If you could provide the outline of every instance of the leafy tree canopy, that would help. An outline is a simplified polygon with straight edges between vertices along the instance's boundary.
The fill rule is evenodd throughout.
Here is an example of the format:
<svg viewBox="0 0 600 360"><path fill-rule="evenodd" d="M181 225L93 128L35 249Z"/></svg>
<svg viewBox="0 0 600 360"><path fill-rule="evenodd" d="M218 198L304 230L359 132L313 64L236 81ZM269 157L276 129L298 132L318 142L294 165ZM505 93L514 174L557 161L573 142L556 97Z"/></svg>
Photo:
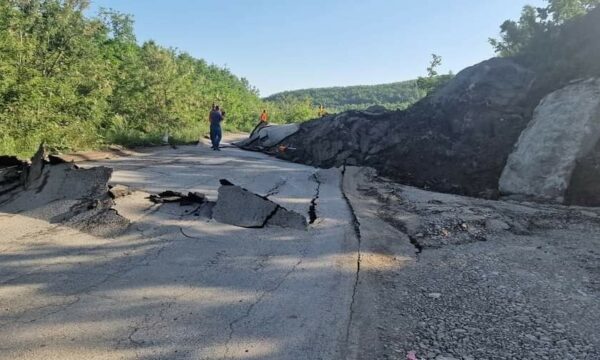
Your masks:
<svg viewBox="0 0 600 360"><path fill-rule="evenodd" d="M227 69L208 64L185 53L164 47L151 41L141 44L136 42L132 17L109 9L102 9L97 17L88 18L83 13L89 4L88 0L0 0L0 153L30 155L42 141L57 150L81 149L100 146L104 143L143 144L158 142L164 132L169 132L175 141L194 141L207 129L207 116L212 104L216 102L228 111L227 128L249 130L258 118L261 109L264 105L256 90L245 79L236 77Z"/></svg>
<svg viewBox="0 0 600 360"><path fill-rule="evenodd" d="M500 39L489 39L497 54L504 56L515 56L527 51L534 40L541 41L538 39L550 38L555 31L563 24L569 20L586 14L600 3L600 0L547 0L548 3L546 7L538 8L528 5L523 8L520 18L516 21L512 20L506 20L501 26L501 32Z"/></svg>

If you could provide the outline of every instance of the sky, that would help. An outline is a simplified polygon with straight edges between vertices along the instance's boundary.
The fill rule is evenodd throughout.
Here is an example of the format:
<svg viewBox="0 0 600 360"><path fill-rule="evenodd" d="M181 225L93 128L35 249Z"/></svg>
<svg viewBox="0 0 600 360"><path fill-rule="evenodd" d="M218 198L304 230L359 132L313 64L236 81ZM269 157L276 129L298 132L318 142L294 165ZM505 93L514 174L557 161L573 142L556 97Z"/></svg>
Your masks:
<svg viewBox="0 0 600 360"><path fill-rule="evenodd" d="M487 38L498 36L500 24L507 19L517 19L524 4L543 6L544 0L233 0L92 0L91 16L102 6L133 15L138 42L153 40L164 46L172 47L217 65L225 66L238 76L247 78L265 96L285 90L320 87L379 84L412 79L425 74L432 52L443 57L442 72L455 72L493 56L493 50Z"/></svg>

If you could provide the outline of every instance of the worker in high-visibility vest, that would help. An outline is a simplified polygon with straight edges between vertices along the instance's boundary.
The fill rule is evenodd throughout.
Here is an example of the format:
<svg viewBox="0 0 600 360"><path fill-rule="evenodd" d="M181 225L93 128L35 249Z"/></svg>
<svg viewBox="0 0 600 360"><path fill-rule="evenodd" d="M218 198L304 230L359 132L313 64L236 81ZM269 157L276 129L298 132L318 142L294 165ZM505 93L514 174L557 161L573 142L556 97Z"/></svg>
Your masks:
<svg viewBox="0 0 600 360"><path fill-rule="evenodd" d="M318 112L318 117L323 117L327 115L328 115L327 111L326 111L324 106L320 104Z"/></svg>
<svg viewBox="0 0 600 360"><path fill-rule="evenodd" d="M257 131L258 131L263 128L268 126L268 122L269 118L268 114L266 110L265 111L264 109L259 118L259 122L258 123L253 130L250 135L251 138Z"/></svg>
<svg viewBox="0 0 600 360"><path fill-rule="evenodd" d="M267 123L269 118L268 114L266 110L263 110L263 111L260 116L260 122L265 123Z"/></svg>

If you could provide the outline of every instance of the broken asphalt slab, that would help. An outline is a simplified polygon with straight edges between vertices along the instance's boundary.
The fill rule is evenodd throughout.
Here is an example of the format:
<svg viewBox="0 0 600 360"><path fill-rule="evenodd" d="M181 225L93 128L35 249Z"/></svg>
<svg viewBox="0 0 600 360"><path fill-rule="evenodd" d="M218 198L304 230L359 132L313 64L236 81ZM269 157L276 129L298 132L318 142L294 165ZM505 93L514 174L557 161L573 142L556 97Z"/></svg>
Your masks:
<svg viewBox="0 0 600 360"><path fill-rule="evenodd" d="M108 182L112 173L112 169L105 167L98 167L87 169L81 169L72 164L61 163L53 165L48 161L43 145L38 150L29 163L23 162L12 169L13 177L4 175L3 180L0 184L0 211L4 213L17 214L47 221L54 224L62 224L98 236L111 236L125 231L129 225L129 221L118 214L112 207L114 203L109 195Z"/></svg>
<svg viewBox="0 0 600 360"><path fill-rule="evenodd" d="M260 196L232 183L229 180L221 179L221 186L218 191L218 198L213 211L213 216L215 220L227 224L249 228L261 228L267 226L277 226L305 230L307 226L306 218L300 214L286 209L265 197Z"/></svg>

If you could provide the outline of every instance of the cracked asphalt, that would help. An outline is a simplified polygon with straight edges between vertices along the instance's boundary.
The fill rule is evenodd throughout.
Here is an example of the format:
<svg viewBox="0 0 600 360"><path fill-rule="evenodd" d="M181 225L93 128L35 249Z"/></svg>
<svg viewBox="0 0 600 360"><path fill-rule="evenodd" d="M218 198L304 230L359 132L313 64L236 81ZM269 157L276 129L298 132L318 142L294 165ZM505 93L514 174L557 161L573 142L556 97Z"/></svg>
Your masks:
<svg viewBox="0 0 600 360"><path fill-rule="evenodd" d="M45 220L55 204L29 211L0 213L0 359L432 359L436 360L513 359L600 359L600 285L600 209L485 200L431 192L390 182L368 168L318 169L231 148L216 153L203 146L147 149L132 156L81 164L84 168L102 165L113 168L112 184L124 184L137 191L117 200L114 209L131 223L122 235L99 235ZM148 194L166 190L202 192L215 202L220 178L228 180L305 216L311 223L307 231L270 227L249 229L221 224L211 219L200 207L150 203Z"/></svg>
<svg viewBox="0 0 600 360"><path fill-rule="evenodd" d="M485 200L431 192L397 184L375 176L369 169L349 168L344 172L344 193L353 207L361 237L360 269L348 347L356 359L407 359L412 352L412 358L437 360L514 359L591 360L600 358L600 314L599 287L600 263L600 209Z"/></svg>
<svg viewBox="0 0 600 360"><path fill-rule="evenodd" d="M341 171L321 170L231 148L216 153L201 145L176 148L155 148L133 156L81 164L85 167L104 165L115 169L110 183L126 185L138 191L117 201L116 210L132 223L123 235L108 237L93 236L76 229L39 220L33 213L0 213L0 359L324 359L345 358L357 275L357 241L348 205L341 192ZM214 202L221 177L309 217L309 210L313 207L317 218L307 231L278 228L246 229L222 224L194 214L194 208L172 204L154 205L146 199L147 194L166 190L203 192Z"/></svg>

